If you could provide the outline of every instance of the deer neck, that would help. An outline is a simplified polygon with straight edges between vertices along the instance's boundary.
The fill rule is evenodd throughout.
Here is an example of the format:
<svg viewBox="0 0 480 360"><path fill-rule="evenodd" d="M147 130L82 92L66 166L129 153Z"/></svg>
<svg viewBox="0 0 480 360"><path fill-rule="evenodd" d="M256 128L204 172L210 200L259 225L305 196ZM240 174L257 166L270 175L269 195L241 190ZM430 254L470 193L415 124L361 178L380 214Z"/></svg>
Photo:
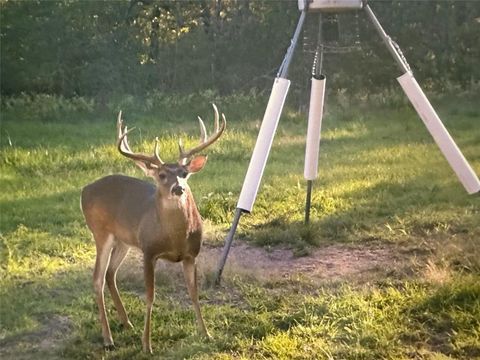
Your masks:
<svg viewBox="0 0 480 360"><path fill-rule="evenodd" d="M160 222L168 225L168 227L175 228L175 232L184 227L187 233L195 231L200 227L201 227L200 216L190 189L187 187L181 196L164 196L157 190L156 197L156 201L157 215Z"/></svg>

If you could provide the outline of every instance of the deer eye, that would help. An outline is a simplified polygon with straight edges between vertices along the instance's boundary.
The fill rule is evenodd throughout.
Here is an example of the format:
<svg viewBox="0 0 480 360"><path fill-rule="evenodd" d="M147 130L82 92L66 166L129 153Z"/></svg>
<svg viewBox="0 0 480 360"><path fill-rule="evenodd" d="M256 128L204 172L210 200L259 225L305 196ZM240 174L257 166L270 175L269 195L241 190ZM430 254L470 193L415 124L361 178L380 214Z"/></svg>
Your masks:
<svg viewBox="0 0 480 360"><path fill-rule="evenodd" d="M184 169L180 169L182 170L179 170L178 176L181 178L186 178L188 175L188 171Z"/></svg>
<svg viewBox="0 0 480 360"><path fill-rule="evenodd" d="M159 176L159 180L163 182L167 179L167 175L164 173L159 173L158 178Z"/></svg>

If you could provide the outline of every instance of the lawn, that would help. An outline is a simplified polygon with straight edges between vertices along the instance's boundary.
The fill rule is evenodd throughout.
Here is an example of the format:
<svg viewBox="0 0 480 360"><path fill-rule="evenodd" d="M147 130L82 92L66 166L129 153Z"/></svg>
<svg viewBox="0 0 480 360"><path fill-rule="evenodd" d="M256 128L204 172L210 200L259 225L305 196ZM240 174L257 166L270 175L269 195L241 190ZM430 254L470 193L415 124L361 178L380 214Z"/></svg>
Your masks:
<svg viewBox="0 0 480 360"><path fill-rule="evenodd" d="M281 248L315 267L316 252L334 247L354 251L369 248L385 248L397 261L394 268L380 267L363 274L353 272L348 276L318 277L306 271L292 269L287 275L253 268L228 267L221 287L210 286L217 258L201 257L201 306L213 340L205 341L195 333L194 315L177 265L163 266L158 268L152 334L153 358L236 359L403 359L480 358L480 198L466 193L413 110L402 97L367 100L333 101L327 108L322 135L318 181L314 185L310 226L303 225L305 182L302 175L306 123L305 116L288 103L280 124L253 213L242 217L235 243L269 254ZM151 152L155 137L159 135L162 157L175 161L179 135L190 145L199 137L195 115L201 115L211 130L211 94L178 98L158 95L142 101L128 97L96 113L93 104L82 99L20 98L2 101L0 173L1 238L0 251L0 356L4 359L134 359L151 358L141 352L144 306L143 283L138 257L134 252L119 272L119 288L135 329L123 331L107 294L108 313L117 350L104 352L91 281L96 249L79 210L80 188L100 177L114 172L143 177L138 169L118 153L114 145L116 111L121 107L127 124L138 129L129 136L131 148ZM205 169L189 181L206 226L205 254L217 254L231 221L266 102L265 95L252 93L215 99L219 109L227 115L227 133L208 151L209 159ZM432 102L475 171L480 174L480 109L474 96L459 93L449 98L434 98ZM347 265L340 262L331 266L340 268Z"/></svg>

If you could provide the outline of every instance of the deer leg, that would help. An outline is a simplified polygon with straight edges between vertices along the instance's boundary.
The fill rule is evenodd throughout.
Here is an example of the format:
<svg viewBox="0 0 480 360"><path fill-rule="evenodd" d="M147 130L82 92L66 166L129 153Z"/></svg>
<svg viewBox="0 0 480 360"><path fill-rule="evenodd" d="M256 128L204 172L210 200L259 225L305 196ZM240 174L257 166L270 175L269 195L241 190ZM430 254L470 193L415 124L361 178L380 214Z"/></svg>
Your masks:
<svg viewBox="0 0 480 360"><path fill-rule="evenodd" d="M197 279L195 259L193 258L187 258L183 260L183 267L184 275L189 295L192 301L196 317L197 323L198 328L200 333L204 336L210 338L210 336L205 326L201 313L199 303L198 293L197 286Z"/></svg>
<svg viewBox="0 0 480 360"><path fill-rule="evenodd" d="M106 270L109 264L111 254L114 242L114 236L111 234L94 234L97 249L96 260L93 277L93 281L97 304L99 312L99 316L102 328L102 332L104 343L104 348L108 350L114 350L114 345L105 308L104 293Z"/></svg>
<svg viewBox="0 0 480 360"><path fill-rule="evenodd" d="M118 242L113 249L111 256L109 265L106 274L106 281L114 303L116 309L118 313L119 317L123 324L125 328L129 329L134 327L129 320L121 299L118 290L116 282L116 276L118 268L120 267L127 254L129 250L129 246L122 243Z"/></svg>
<svg viewBox="0 0 480 360"><path fill-rule="evenodd" d="M143 351L150 353L152 353L151 342L151 317L152 309L155 297L155 293L154 284L155 278L154 269L156 260L149 257L144 257L144 273L146 292L146 309L144 330L142 339Z"/></svg>

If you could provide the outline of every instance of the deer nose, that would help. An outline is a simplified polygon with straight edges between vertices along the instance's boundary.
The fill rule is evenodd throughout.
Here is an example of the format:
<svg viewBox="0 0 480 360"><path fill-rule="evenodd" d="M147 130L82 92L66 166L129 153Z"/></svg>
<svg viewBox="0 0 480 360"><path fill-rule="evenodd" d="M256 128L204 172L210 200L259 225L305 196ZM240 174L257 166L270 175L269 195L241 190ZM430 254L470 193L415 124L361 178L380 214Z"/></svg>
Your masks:
<svg viewBox="0 0 480 360"><path fill-rule="evenodd" d="M182 186L178 185L177 185L172 188L172 194L179 196L183 195L184 189Z"/></svg>

